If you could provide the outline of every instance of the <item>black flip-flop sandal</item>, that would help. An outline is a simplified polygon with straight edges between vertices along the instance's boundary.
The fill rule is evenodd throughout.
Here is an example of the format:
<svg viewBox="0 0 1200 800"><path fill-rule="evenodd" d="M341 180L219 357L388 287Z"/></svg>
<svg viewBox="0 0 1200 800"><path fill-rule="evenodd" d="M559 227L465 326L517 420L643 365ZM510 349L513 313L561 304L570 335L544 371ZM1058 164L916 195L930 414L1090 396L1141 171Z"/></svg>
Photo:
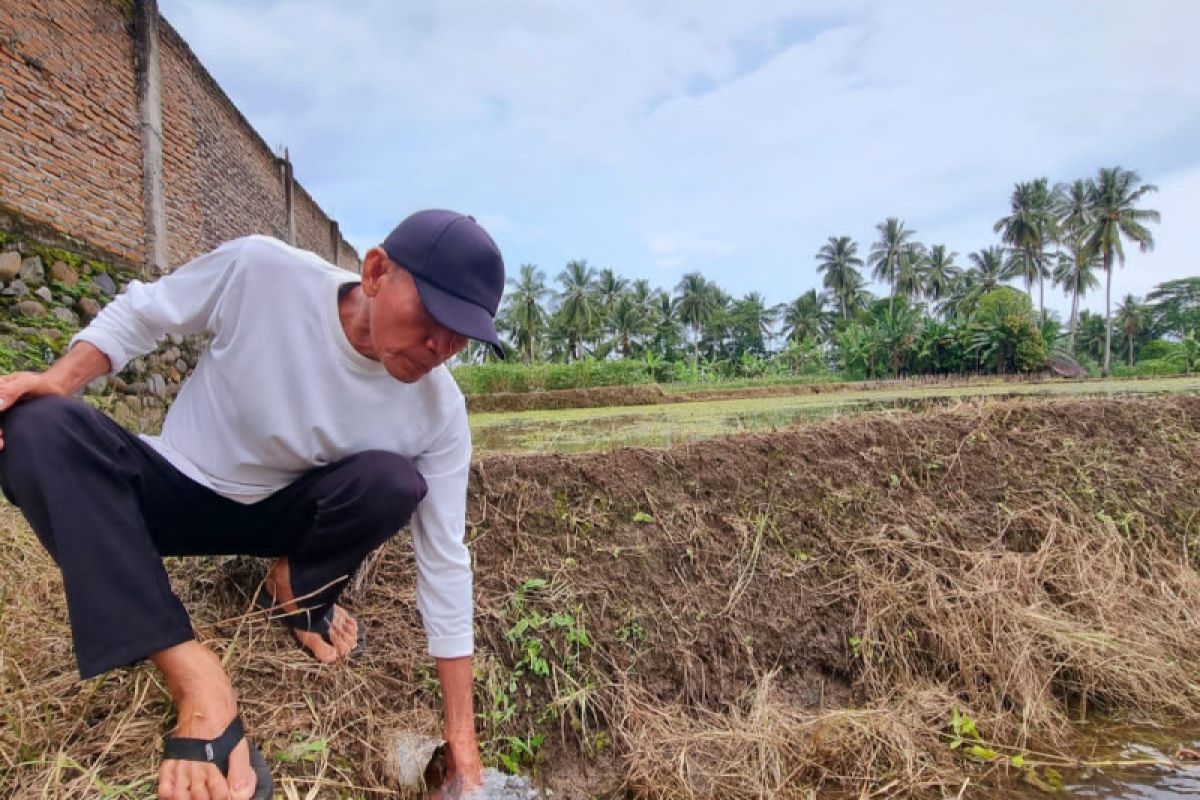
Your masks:
<svg viewBox="0 0 1200 800"><path fill-rule="evenodd" d="M163 760L179 760L211 763L221 771L222 775L228 778L228 762L230 753L244 737L244 728L240 716L234 718L225 731L215 739L210 740L182 737L167 737L164 741ZM273 783L270 771L262 755L254 745L247 741L251 766L256 776L256 788L252 800L272 800Z"/></svg>
<svg viewBox="0 0 1200 800"><path fill-rule="evenodd" d="M269 618L277 620L287 628L315 632L327 643L333 646L329 633L333 618L333 605L327 606L323 609L299 609L295 612L288 612L279 605L263 586L256 595L255 602L259 609L270 612ZM357 640L355 645L347 655L348 659L355 659L362 655L365 650L365 628L361 621L357 621Z"/></svg>

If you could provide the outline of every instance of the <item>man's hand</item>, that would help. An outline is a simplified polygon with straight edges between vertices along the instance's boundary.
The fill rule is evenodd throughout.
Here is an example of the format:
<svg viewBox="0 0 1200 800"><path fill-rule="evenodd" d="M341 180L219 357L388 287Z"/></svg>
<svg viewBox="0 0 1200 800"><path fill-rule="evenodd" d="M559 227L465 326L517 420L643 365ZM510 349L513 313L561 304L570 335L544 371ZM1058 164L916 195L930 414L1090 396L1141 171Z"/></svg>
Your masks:
<svg viewBox="0 0 1200 800"><path fill-rule="evenodd" d="M108 357L92 344L85 341L76 344L44 373L20 372L0 376L0 414L22 400L45 396L67 396L83 389L89 382L109 372L111 367ZM3 449L3 435L0 429L0 449Z"/></svg>
<svg viewBox="0 0 1200 800"><path fill-rule="evenodd" d="M447 731L446 745L448 769L444 785L451 793L445 795L447 800L461 796L466 797L482 783L482 763L474 729L466 732L452 735Z"/></svg>
<svg viewBox="0 0 1200 800"><path fill-rule="evenodd" d="M18 372L0 376L0 412L7 410L22 399L46 396L59 396L65 394L63 387L51 377L43 373L25 372ZM0 450L4 445L2 428L0 429Z"/></svg>

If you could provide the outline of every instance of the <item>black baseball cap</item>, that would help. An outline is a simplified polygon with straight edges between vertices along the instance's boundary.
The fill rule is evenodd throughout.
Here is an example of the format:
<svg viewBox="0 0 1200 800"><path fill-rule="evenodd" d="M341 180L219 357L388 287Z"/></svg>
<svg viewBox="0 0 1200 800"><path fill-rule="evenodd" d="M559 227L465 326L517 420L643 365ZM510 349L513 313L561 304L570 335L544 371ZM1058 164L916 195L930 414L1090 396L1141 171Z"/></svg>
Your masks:
<svg viewBox="0 0 1200 800"><path fill-rule="evenodd" d="M501 253L491 236L470 216L451 211L434 209L415 212L398 224L383 242L382 248L393 262L403 267L412 275L424 307L434 319L449 329L473 339L489 344L501 359L504 355L494 323L505 285L505 273Z"/></svg>

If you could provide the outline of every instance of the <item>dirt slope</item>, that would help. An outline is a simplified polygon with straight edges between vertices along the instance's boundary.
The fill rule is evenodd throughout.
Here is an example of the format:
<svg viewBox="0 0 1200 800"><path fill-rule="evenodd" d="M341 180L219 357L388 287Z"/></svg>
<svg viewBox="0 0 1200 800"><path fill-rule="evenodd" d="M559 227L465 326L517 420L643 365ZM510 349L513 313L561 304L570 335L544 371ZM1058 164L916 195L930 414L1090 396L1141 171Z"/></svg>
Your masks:
<svg viewBox="0 0 1200 800"><path fill-rule="evenodd" d="M1033 755L1070 742L1069 718L1083 706L1189 720L1200 720L1200 575L1195 571L1200 517L1200 397L975 404L919 415L878 415L661 451L636 449L574 456L491 457L474 466L468 521L477 565L477 708L489 758L532 769L563 798L632 792L645 797L808 797L814 787L900 792L960 785L963 774L1015 769L999 755ZM247 558L172 562L172 576L204 639L224 654L243 697L247 725L266 745L281 779L303 792L317 782L320 797L372 796L388 787L385 741L395 728L436 729L436 687L413 606L411 546L400 536L358 579L351 605L370 628L370 653L351 668L322 669L292 648L283 632L243 613L263 566ZM146 797L168 711L150 670L140 667L80 686L74 678L63 606L53 568L10 509L4 509L0 548L6 595L0 637L0 700L7 724L0 728L0 796L99 796L98 786L134 783L122 797ZM949 749L956 712L964 747ZM990 764L979 767L961 756L970 746Z"/></svg>

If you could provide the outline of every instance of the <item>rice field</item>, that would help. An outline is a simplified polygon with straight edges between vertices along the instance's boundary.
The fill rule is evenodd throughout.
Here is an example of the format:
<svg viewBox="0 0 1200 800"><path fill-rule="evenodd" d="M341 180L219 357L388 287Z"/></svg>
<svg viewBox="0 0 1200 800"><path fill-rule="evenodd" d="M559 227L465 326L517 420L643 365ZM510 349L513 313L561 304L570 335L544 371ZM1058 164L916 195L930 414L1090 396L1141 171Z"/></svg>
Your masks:
<svg viewBox="0 0 1200 800"><path fill-rule="evenodd" d="M570 453L630 446L663 447L747 431L770 430L798 424L882 410L913 411L992 399L1027 397L1031 398L1139 396L1200 393L1200 375L1149 379L1119 379L1030 383L991 383L962 386L921 386L729 399L653 405L470 414L473 439L477 453L532 452Z"/></svg>

